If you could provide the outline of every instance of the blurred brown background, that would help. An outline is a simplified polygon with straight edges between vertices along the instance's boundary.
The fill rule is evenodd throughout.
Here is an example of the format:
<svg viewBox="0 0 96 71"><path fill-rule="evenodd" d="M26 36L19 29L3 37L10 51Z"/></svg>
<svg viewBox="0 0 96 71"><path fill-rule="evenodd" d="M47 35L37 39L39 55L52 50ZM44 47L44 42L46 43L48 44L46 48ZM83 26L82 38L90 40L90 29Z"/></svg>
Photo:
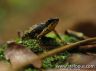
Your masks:
<svg viewBox="0 0 96 71"><path fill-rule="evenodd" d="M60 19L60 21L56 28L56 30L60 33L64 33L64 29L65 30L69 28L73 28L75 30L84 32L86 35L90 35L91 36L96 35L95 32L96 34L96 26L95 28L96 24L96 0L0 0L0 41L2 40L4 41L13 39L17 37L17 32L19 31L23 31L27 29L34 24L40 23L45 21L50 18L57 17L61 18Z"/></svg>

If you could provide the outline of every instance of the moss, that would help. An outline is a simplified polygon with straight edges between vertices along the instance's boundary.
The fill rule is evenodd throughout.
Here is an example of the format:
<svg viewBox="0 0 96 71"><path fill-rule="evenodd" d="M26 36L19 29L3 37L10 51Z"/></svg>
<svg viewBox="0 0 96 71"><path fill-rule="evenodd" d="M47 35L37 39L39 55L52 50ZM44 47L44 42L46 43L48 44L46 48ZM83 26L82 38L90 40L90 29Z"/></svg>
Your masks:
<svg viewBox="0 0 96 71"><path fill-rule="evenodd" d="M1 44L0 47L0 60L5 60L4 52L7 47L7 44Z"/></svg>
<svg viewBox="0 0 96 71"><path fill-rule="evenodd" d="M41 46L40 48L39 41L35 39L28 39L26 40L22 40L22 44L33 51L33 52L38 53L39 53L43 52L43 48Z"/></svg>
<svg viewBox="0 0 96 71"><path fill-rule="evenodd" d="M36 39L29 39L23 40L19 38L18 37L15 41L20 44L21 44L30 49L37 54L39 54L45 51L45 49L44 49L39 45L42 43L46 44L45 43L47 44L45 45L56 46L54 47L59 46L60 46L61 43L57 40L59 40L58 37L54 36L56 35L52 33L50 34L48 34L47 37L46 37L41 41L40 41ZM57 54L53 56L50 56L44 59L42 63L42 68L46 69L51 68L56 68L56 65L66 65L65 60L66 62L66 58L69 56L69 52L65 51L67 52L64 52ZM64 41L64 42L69 43L73 43L79 41L78 39L72 36L66 35L60 35L61 37ZM2 44L1 46L0 44L0 60L4 60L5 59L4 52L7 47L7 45L6 44ZM33 67L27 67L27 68L23 70L25 71L39 71L39 70Z"/></svg>
<svg viewBox="0 0 96 71"><path fill-rule="evenodd" d="M66 58L70 55L69 54L68 52L62 52L64 53L56 54L56 55L45 58L43 61L42 67L45 69L56 68L57 65L65 65Z"/></svg>

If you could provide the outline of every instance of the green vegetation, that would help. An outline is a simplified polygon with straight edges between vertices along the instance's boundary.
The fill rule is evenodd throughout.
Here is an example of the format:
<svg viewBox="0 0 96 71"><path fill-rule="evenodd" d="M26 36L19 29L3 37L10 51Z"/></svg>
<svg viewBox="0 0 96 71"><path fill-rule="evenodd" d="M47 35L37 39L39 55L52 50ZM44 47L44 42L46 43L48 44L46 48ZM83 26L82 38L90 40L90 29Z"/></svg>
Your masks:
<svg viewBox="0 0 96 71"><path fill-rule="evenodd" d="M22 44L30 49L34 52L36 53L40 53L43 52L43 48L41 46L40 48L39 41L35 39L28 39L26 40L22 40Z"/></svg>
<svg viewBox="0 0 96 71"><path fill-rule="evenodd" d="M65 61L69 54L68 52L65 52L52 56L45 58L43 61L42 67L45 69L55 68L57 65L65 65Z"/></svg>
<svg viewBox="0 0 96 71"><path fill-rule="evenodd" d="M65 43L73 43L79 41L79 39L73 36L69 35L61 35L59 36L63 39L61 40L64 40ZM47 37L53 38L57 40L58 41L59 41L58 37L54 34L53 33L49 33L48 35L47 33Z"/></svg>
<svg viewBox="0 0 96 71"><path fill-rule="evenodd" d="M1 46L0 44L0 60L5 60L4 52L7 47L7 45L6 44L2 44Z"/></svg>
<svg viewBox="0 0 96 71"><path fill-rule="evenodd" d="M48 50L47 48L46 50L40 46L40 44L43 40L43 43L46 43L48 45L53 46L57 47L55 46L60 46L60 42L58 41L57 43L58 38L53 34L49 34L48 36L47 34L47 37L41 41L40 41L36 39L28 39L24 40L18 39L15 41L20 44L21 44L30 49L37 54L39 54L47 50ZM66 51L67 52L61 52L63 53L56 54L53 56L45 57L47 58L43 59L42 63L42 67L43 69L56 68L57 65L66 65L66 59L69 55L70 53ZM66 35L61 35L61 36L64 41L64 42L68 43L72 43L78 41L78 39L72 36ZM1 46L0 44L0 60L4 60L5 59L4 54L4 52L7 47L7 45L6 44L2 44ZM31 67L24 68L26 69L23 71L39 71L39 70L31 66Z"/></svg>
<svg viewBox="0 0 96 71"><path fill-rule="evenodd" d="M28 67L30 68L27 68L23 71L38 71L40 70L33 68L35 69Z"/></svg>
<svg viewBox="0 0 96 71"><path fill-rule="evenodd" d="M57 54L53 56L50 56L46 58L42 61L42 67L44 69L56 68L57 65L66 65L66 62L65 62L67 57L69 56L70 53L68 53L67 51L66 52L62 52L62 53ZM47 37L50 37L46 39L44 42L45 43L49 42L48 45L51 45L51 46L61 46L59 45L60 44L60 42L57 42L58 38L55 35L51 33L51 34L48 34ZM62 38L66 43L72 43L78 41L78 39L72 36L69 36L69 35L61 35ZM30 40L26 40L27 43L26 45L27 47L29 46L30 47L30 44L31 44L31 46L33 46L32 42L34 42L36 46L35 48L39 48L37 47L38 44L35 43L35 42L39 42L36 39L35 42L33 40L30 39ZM39 71L37 69L33 68L30 67L30 68L26 68L25 71ZM49 42L48 40L50 39L52 41ZM27 42L30 41L30 42ZM44 51L44 48L43 51ZM29 43L31 43L29 44ZM53 44L55 44L53 45ZM27 46L27 45L29 45ZM33 50L33 51L35 51ZM68 63L67 64L68 65ZM54 39L54 40L53 40ZM56 40L55 39L56 39ZM55 40L55 41L54 41ZM24 44L24 43L23 43ZM52 44L53 43L53 44ZM52 45L51 44L52 44ZM31 48L32 49L32 48ZM37 49L38 50L38 49Z"/></svg>
<svg viewBox="0 0 96 71"><path fill-rule="evenodd" d="M77 38L69 35L65 35L61 37L64 39L65 43L73 43L79 41Z"/></svg>

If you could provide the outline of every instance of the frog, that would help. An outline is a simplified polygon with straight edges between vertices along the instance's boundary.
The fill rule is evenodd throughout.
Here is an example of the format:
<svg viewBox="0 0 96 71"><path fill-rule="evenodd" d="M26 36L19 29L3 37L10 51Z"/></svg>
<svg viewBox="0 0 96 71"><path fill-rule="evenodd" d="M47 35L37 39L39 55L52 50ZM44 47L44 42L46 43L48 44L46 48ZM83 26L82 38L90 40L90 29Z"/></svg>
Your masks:
<svg viewBox="0 0 96 71"><path fill-rule="evenodd" d="M30 30L25 31L23 35L20 37L23 39L28 38L32 39L37 38L35 39L40 39L46 35L47 34L53 31L60 40L62 40L60 36L55 29L55 28L57 25L59 21L59 18L51 18L46 21L42 23L33 25L33 26L28 29Z"/></svg>

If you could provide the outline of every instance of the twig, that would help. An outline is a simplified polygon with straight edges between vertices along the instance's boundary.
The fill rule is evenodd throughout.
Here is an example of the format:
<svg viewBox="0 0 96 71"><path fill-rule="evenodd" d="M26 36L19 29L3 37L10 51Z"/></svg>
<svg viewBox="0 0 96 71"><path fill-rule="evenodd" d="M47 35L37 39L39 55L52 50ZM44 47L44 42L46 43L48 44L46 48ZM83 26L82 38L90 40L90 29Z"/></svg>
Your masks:
<svg viewBox="0 0 96 71"><path fill-rule="evenodd" d="M85 52L89 53L87 52L96 53L96 44L89 44L87 45L80 46L78 50L81 52L87 53Z"/></svg>
<svg viewBox="0 0 96 71"><path fill-rule="evenodd" d="M49 51L45 53L43 53L39 55L40 59L44 58L51 55L64 51L68 49L74 48L76 46L82 45L86 43L96 41L96 37L92 38L89 38L85 40L79 41L75 43L71 43L71 44L60 47Z"/></svg>
<svg viewBox="0 0 96 71"><path fill-rule="evenodd" d="M74 31L69 29L65 31L65 34L71 35L76 37L80 39L85 39L89 38L89 37L80 32Z"/></svg>

